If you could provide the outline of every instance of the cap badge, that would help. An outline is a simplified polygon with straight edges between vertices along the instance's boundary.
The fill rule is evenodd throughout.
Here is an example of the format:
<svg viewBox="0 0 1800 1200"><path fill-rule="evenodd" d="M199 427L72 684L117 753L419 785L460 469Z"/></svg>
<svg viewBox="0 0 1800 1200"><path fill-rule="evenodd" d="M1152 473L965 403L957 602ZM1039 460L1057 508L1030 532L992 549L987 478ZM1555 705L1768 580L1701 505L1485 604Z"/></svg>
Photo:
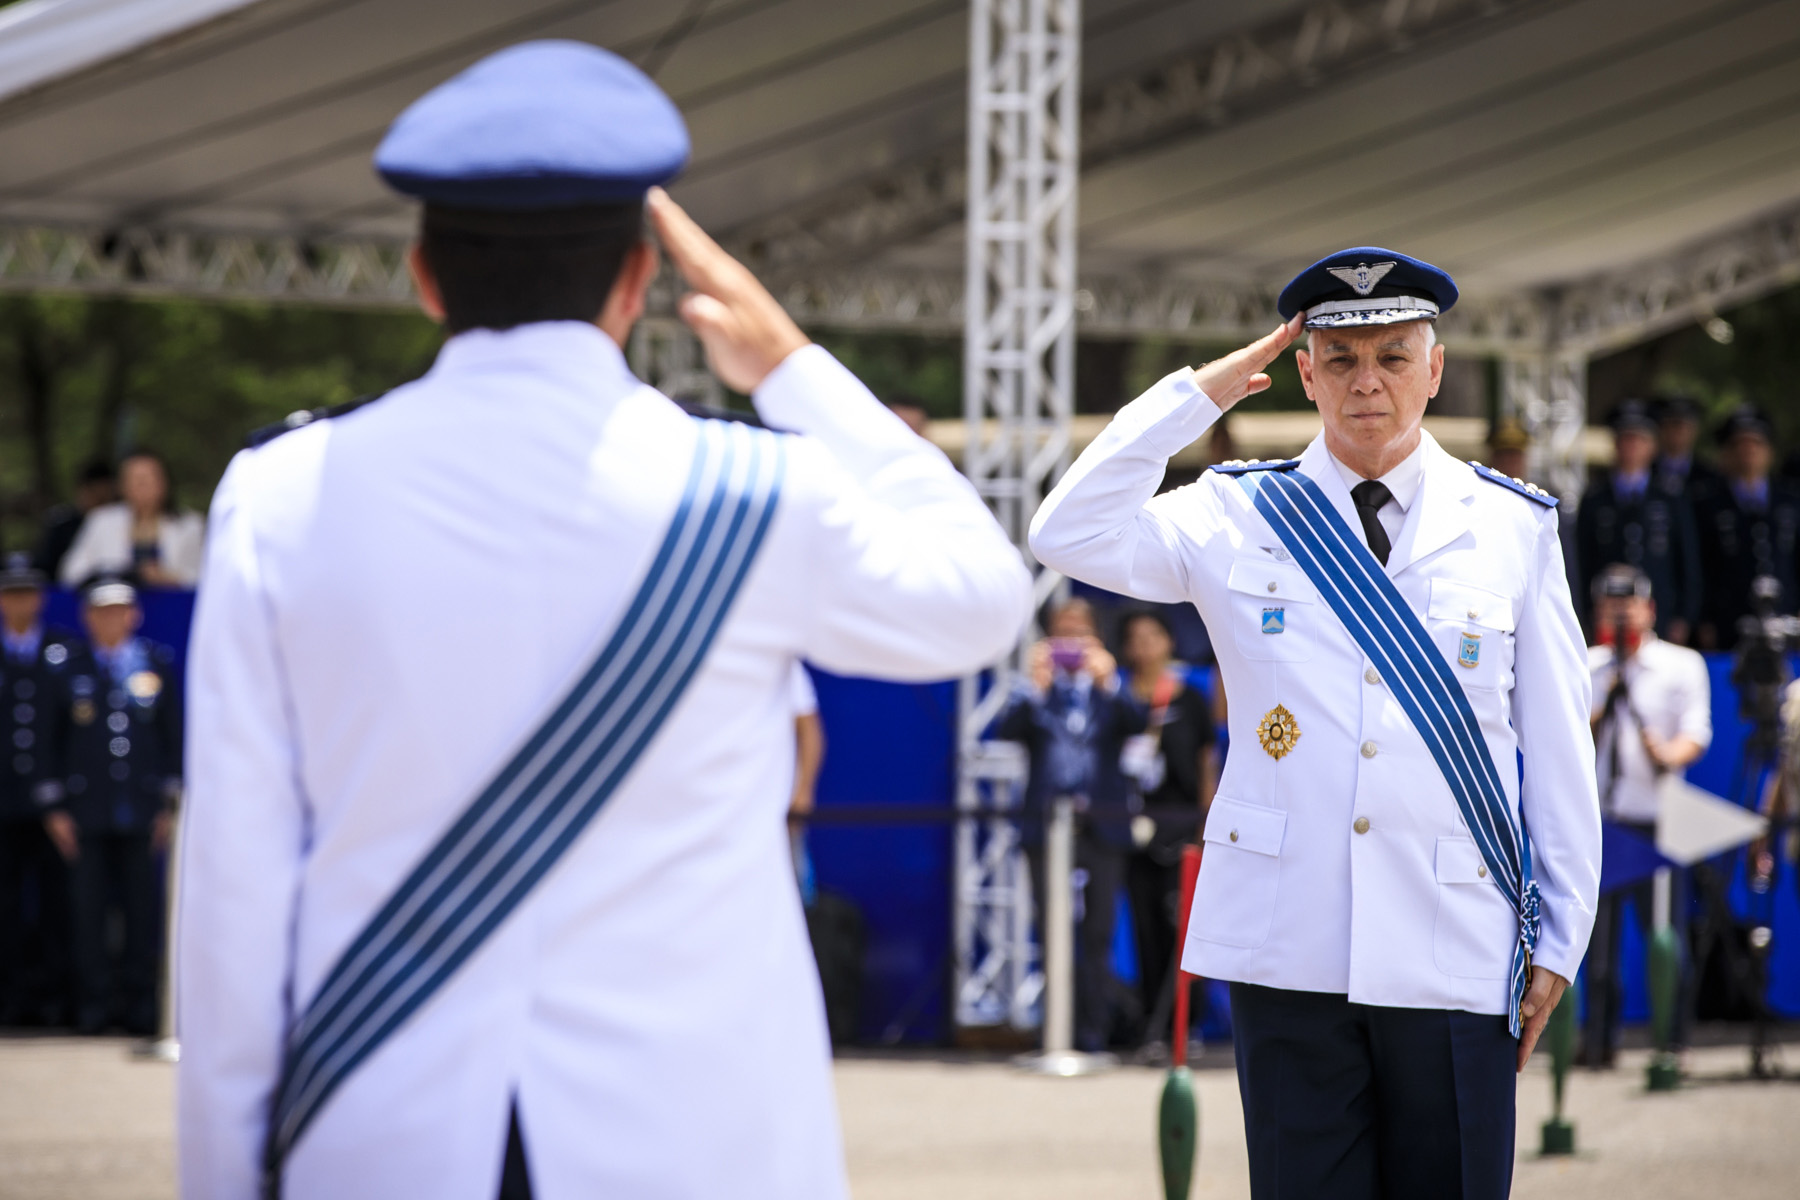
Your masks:
<svg viewBox="0 0 1800 1200"><path fill-rule="evenodd" d="M1396 262L1388 261L1374 264L1360 264L1354 267L1336 267L1328 268L1328 272L1342 281L1362 297L1368 297L1374 289L1387 274L1397 266Z"/></svg>
<svg viewBox="0 0 1800 1200"><path fill-rule="evenodd" d="M1297 723L1292 713L1279 703L1263 717L1258 729L1258 737L1263 749L1274 759L1279 760L1292 750L1300 735Z"/></svg>

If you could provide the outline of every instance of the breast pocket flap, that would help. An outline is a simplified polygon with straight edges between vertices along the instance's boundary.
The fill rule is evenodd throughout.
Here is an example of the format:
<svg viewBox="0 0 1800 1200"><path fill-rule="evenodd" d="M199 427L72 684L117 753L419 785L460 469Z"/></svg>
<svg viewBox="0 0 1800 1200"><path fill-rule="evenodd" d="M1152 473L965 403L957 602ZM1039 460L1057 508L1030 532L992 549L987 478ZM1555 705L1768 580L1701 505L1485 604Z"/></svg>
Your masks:
<svg viewBox="0 0 1800 1200"><path fill-rule="evenodd" d="M1286 812L1217 797L1209 812L1204 834L1204 841L1270 856L1279 856L1285 830Z"/></svg>
<svg viewBox="0 0 1800 1200"><path fill-rule="evenodd" d="M1516 623L1511 602L1507 598L1488 590L1444 579L1432 579L1428 611L1429 619L1476 625L1509 633L1514 631Z"/></svg>
<svg viewBox="0 0 1800 1200"><path fill-rule="evenodd" d="M1301 568L1296 565L1252 558L1235 558L1226 582L1229 589L1242 594L1262 598L1266 601L1286 603L1314 603L1317 599L1317 593Z"/></svg>
<svg viewBox="0 0 1800 1200"><path fill-rule="evenodd" d="M1489 872L1482 854L1472 839L1464 837L1443 837L1438 839L1436 846L1436 880L1442 884L1473 884L1489 882Z"/></svg>

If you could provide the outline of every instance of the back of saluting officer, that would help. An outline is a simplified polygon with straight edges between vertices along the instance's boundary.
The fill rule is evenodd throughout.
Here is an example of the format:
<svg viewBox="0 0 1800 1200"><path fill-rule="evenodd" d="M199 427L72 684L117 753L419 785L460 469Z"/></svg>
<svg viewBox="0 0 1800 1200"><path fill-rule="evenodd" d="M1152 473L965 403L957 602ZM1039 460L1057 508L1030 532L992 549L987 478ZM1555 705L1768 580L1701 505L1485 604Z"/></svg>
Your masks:
<svg viewBox="0 0 1800 1200"><path fill-rule="evenodd" d="M496 53L419 100L398 118L376 156L385 179L425 203L413 267L422 302L452 334L428 375L348 414L313 421L238 456L216 493L192 651L192 784L183 839L180 1128L183 1189L191 1197L435 1197L825 1198L844 1194L823 1007L791 869L784 821L794 769L790 675L798 657L835 672L931 680L970 671L1012 646L1030 611L1029 573L969 483L795 326L770 296L652 185L674 176L688 153L680 114L641 72L605 50L547 41ZM720 376L785 433L693 418L631 375L622 352L657 264L641 230L647 204L663 245L695 289L682 303Z"/></svg>
<svg viewBox="0 0 1800 1200"><path fill-rule="evenodd" d="M1508 1193L1514 1150L1514 1079L1581 959L1594 918L1600 836L1587 717L1590 687L1584 647L1567 589L1553 500L1536 488L1450 458L1420 424L1444 368L1432 321L1457 295L1443 271L1392 251L1364 246L1330 256L1295 277L1279 299L1288 324L1237 354L1169 377L1123 409L1056 487L1033 522L1032 548L1045 564L1097 585L1155 602L1193 601L1214 634L1235 745L1209 812L1184 968L1229 982L1254 1197L1342 1200L1491 1200ZM1174 492L1156 495L1167 462L1240 398L1269 386L1263 371L1305 324L1311 339L1298 367L1325 427L1297 462L1227 465Z"/></svg>

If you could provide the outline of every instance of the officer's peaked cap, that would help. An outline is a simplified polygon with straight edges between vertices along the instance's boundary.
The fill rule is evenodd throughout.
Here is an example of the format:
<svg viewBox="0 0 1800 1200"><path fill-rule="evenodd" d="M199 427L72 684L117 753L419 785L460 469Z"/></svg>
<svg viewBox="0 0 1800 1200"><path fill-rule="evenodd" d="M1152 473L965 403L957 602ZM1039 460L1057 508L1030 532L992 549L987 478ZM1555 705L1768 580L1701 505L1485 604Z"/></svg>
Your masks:
<svg viewBox="0 0 1800 1200"><path fill-rule="evenodd" d="M30 555L24 552L13 552L6 555L3 567L0 567L0 591L37 590L45 587L46 579L44 573L36 567Z"/></svg>
<svg viewBox="0 0 1800 1200"><path fill-rule="evenodd" d="M376 170L395 190L433 204L467 209L517 211L623 204L641 200L649 188L672 179L685 166L690 150L686 127L676 106L648 76L620 56L580 41L544 40L519 44L488 56L413 102L393 123L373 156Z"/></svg>
<svg viewBox="0 0 1800 1200"><path fill-rule="evenodd" d="M1399 252L1377 247L1353 247L1322 258L1295 276L1280 293L1277 308L1284 320L1304 311L1306 327L1311 329L1384 325L1434 318L1454 305L1459 293L1452 278L1438 267Z"/></svg>
<svg viewBox="0 0 1800 1200"><path fill-rule="evenodd" d="M115 576L101 576L89 581L84 590L84 599L86 606L95 608L122 605L131 605L137 603L137 592L131 583Z"/></svg>
<svg viewBox="0 0 1800 1200"><path fill-rule="evenodd" d="M1657 431L1657 423L1650 405L1640 399L1628 398L1617 403L1609 415L1607 422L1615 434L1631 431L1653 434Z"/></svg>
<svg viewBox="0 0 1800 1200"><path fill-rule="evenodd" d="M1698 399L1685 393L1660 394L1651 400L1652 412L1658 422L1677 420L1697 420L1703 413L1703 407Z"/></svg>
<svg viewBox="0 0 1800 1200"><path fill-rule="evenodd" d="M1746 403L1733 410L1718 429L1717 439L1721 444L1726 443L1741 434L1753 434L1769 441L1774 442L1774 426L1767 414L1759 407Z"/></svg>

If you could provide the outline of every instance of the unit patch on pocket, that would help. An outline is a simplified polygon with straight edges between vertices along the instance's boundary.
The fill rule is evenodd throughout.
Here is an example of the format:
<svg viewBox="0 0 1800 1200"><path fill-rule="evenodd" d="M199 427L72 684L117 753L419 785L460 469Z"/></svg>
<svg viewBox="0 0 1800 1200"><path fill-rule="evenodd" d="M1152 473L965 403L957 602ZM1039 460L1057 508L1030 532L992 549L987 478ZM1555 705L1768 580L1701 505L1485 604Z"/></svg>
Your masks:
<svg viewBox="0 0 1800 1200"><path fill-rule="evenodd" d="M1285 608L1278 607L1274 608L1263 608L1261 616L1261 633L1266 634L1279 634L1285 632Z"/></svg>
<svg viewBox="0 0 1800 1200"><path fill-rule="evenodd" d="M1473 669L1479 665L1481 636L1476 634L1464 633L1461 638L1458 658L1458 662L1461 667Z"/></svg>

